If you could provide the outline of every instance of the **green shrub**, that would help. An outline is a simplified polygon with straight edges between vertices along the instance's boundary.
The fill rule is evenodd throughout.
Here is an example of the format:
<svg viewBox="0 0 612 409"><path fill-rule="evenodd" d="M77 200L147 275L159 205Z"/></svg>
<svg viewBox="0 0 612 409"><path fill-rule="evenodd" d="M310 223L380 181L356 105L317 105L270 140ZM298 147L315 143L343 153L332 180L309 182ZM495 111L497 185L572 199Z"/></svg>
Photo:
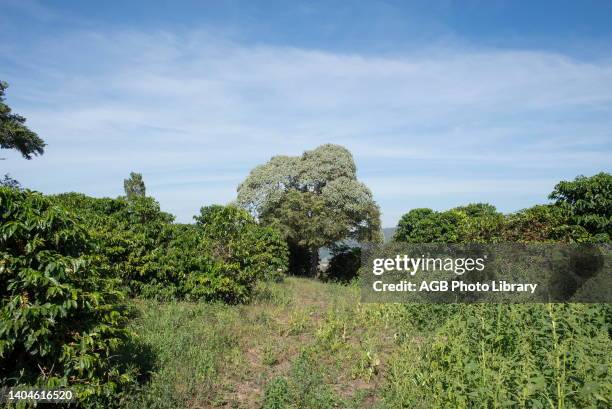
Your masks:
<svg viewBox="0 0 612 409"><path fill-rule="evenodd" d="M435 213L432 209L426 208L416 208L403 215L399 221L394 234L394 241L403 241L410 242L415 236L418 224L422 221L430 217Z"/></svg>
<svg viewBox="0 0 612 409"><path fill-rule="evenodd" d="M167 300L184 298L189 291L186 285L189 275L211 270L214 263L207 250L203 245L204 241L201 231L196 226L184 224L176 224L169 227L171 236L170 240L162 246L154 248L150 254L152 274L148 274L139 281L133 283L136 289L136 293L146 298L152 298L160 300Z"/></svg>
<svg viewBox="0 0 612 409"><path fill-rule="evenodd" d="M241 246L237 249L236 256L242 258L244 267L255 270L259 279L278 282L282 281L288 269L288 262L289 254L287 245L279 231L271 227L262 226L257 224L251 224L245 230L241 238Z"/></svg>
<svg viewBox="0 0 612 409"><path fill-rule="evenodd" d="M466 243L494 243L503 241L502 232L504 227L505 219L504 215L496 210L495 206L485 203L476 203L458 207L452 210L458 211L466 215L459 227L459 242Z"/></svg>
<svg viewBox="0 0 612 409"><path fill-rule="evenodd" d="M449 243L472 242L495 242L499 236L500 228L503 224L503 215L496 210L494 206L484 203L477 203L459 207L442 212L438 212L425 208L414 209L403 215L398 224L394 237L394 241L413 243Z"/></svg>
<svg viewBox="0 0 612 409"><path fill-rule="evenodd" d="M473 218L492 216L496 216L500 214L494 206L490 204L486 203L470 203L470 204L454 208L453 210L461 212L467 215L468 217Z"/></svg>
<svg viewBox="0 0 612 409"><path fill-rule="evenodd" d="M248 213L233 206L211 206L202 208L195 225L173 224L173 216L160 210L158 202L149 197L134 196L129 199L92 198L75 193L54 196L53 200L66 208L77 212L97 244L97 250L105 266L123 281L133 295L162 300L181 299L221 300L228 302L245 302L250 296L257 280L280 280L287 269L287 250L285 242L276 230L258 225Z"/></svg>
<svg viewBox="0 0 612 409"><path fill-rule="evenodd" d="M280 280L288 268L288 252L286 244L278 232L270 227L262 227L244 210L231 206L212 205L201 209L200 215L195 217L198 226L202 231L200 241L202 248L209 253L214 261L213 269L202 274L189 276L187 283L191 292L196 291L204 284L208 288L213 288L217 292L223 295L223 299L227 301L246 301L252 294L257 280ZM205 298L210 298L210 294L205 293ZM198 291L208 291L205 287Z"/></svg>
<svg viewBox="0 0 612 409"><path fill-rule="evenodd" d="M198 225L201 226L207 237L213 239L218 243L220 247L225 247L229 243L237 240L244 231L247 226L255 224L255 222L251 215L246 211L234 206L211 205L200 208L200 214L194 217Z"/></svg>
<svg viewBox="0 0 612 409"><path fill-rule="evenodd" d="M80 225L77 219L40 194L8 188L0 188L0 384L5 385L34 385L47 388L74 387L81 401L90 403L102 397L117 399L117 393L134 382L134 372L121 367L117 361L117 351L129 342L129 334L124 328L127 314L122 302L123 294L116 289L118 283L100 263L100 257L92 255L95 248L87 230Z"/></svg>
<svg viewBox="0 0 612 409"><path fill-rule="evenodd" d="M259 279L278 281L282 278L288 267L288 251L287 246L279 231L271 227L265 227L257 224L251 215L244 210L233 206L212 205L201 209L200 215L194 217L198 226L202 227L204 237L211 243L212 252L214 256L226 262L239 262L241 269L252 270Z"/></svg>
<svg viewBox="0 0 612 409"><path fill-rule="evenodd" d="M578 242L589 241L589 234L583 227L571 224L569 212L561 206L553 205L537 205L530 208L525 209L507 216L501 229L500 234L503 241L508 242Z"/></svg>
<svg viewBox="0 0 612 409"><path fill-rule="evenodd" d="M116 199L104 198L92 198L78 193L69 193L53 196L52 200L69 211L76 213L97 245L97 252L104 262L106 267L120 277L133 295L141 294L145 285L150 284L165 283L169 281L165 276L159 276L160 271L156 258L156 250L164 247L172 238L172 226L173 216L160 210L158 203L153 198L136 196L129 200L122 197Z"/></svg>
<svg viewBox="0 0 612 409"><path fill-rule="evenodd" d="M412 209L401 218L394 236L395 241L414 243L466 243L470 242L487 243L514 242L598 242L609 240L608 236L599 231L590 232L582 225L588 225L586 221L582 222L574 216L576 210L571 210L569 206L561 203L535 206L507 215L497 212L491 204L476 203L458 207L442 212L435 212L430 209ZM584 220L597 220L602 229L606 228L603 219L612 217L609 211L606 215L582 215ZM597 211L604 212L603 208Z"/></svg>
<svg viewBox="0 0 612 409"><path fill-rule="evenodd" d="M456 241L458 222L457 218L462 216L462 213L436 212L430 209L423 208L421 209L414 209L403 216L398 223L398 227L395 233L395 240L411 243L452 242Z"/></svg>
<svg viewBox="0 0 612 409"><path fill-rule="evenodd" d="M579 176L573 181L563 181L557 184L549 197L569 212L570 223L584 228L592 236L589 241L608 242L612 239L612 174L602 172L591 177Z"/></svg>

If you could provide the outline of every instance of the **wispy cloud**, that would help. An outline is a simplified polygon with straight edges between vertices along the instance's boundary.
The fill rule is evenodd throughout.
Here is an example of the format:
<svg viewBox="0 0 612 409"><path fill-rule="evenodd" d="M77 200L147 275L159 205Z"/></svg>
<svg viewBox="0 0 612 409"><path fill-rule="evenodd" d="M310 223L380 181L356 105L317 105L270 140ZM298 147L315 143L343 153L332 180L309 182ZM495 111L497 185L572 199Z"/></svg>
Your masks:
<svg viewBox="0 0 612 409"><path fill-rule="evenodd" d="M141 171L164 207L187 222L202 204L231 200L236 186L252 167L275 154L296 154L326 142L341 143L353 151L361 174L369 182L382 207L385 225L393 225L401 212L415 206L445 207L458 204L458 200L486 199L508 211L543 200L556 180L609 169L612 146L612 62L586 62L550 52L442 47L389 57L325 52L319 50L269 46L246 46L198 30L184 33L115 31L111 32L85 32L47 39L33 48L14 53L0 50L0 76L12 83L8 100L49 143L46 155L26 163L13 155L1 165L30 187L46 191L80 190L99 195L119 195L123 177L132 170ZM413 189L394 188L396 182L409 179Z"/></svg>

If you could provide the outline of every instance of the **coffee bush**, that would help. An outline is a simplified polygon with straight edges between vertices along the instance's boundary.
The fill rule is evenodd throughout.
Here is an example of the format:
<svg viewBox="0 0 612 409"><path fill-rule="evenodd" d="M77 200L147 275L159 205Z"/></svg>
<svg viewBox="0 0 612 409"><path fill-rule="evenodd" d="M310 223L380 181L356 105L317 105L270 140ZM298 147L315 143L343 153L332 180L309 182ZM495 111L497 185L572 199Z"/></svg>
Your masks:
<svg viewBox="0 0 612 409"><path fill-rule="evenodd" d="M260 226L246 211L233 206L212 205L201 209L200 215L195 217L198 227L202 233L202 247L207 249L216 264L215 269L211 273L215 278L213 282L226 293L226 288L231 287L235 296L231 301L246 301L251 295L257 281L262 280L280 281L288 267L288 250L285 242L278 231L272 228ZM200 280L204 277L191 277Z"/></svg>
<svg viewBox="0 0 612 409"><path fill-rule="evenodd" d="M51 197L53 201L68 211L74 212L79 218L81 223L85 225L97 248L97 252L107 269L111 270L123 283L132 295L139 295L145 285L163 283L168 281L165 276L160 276L156 252L163 250L172 238L172 226L173 216L160 210L159 204L151 197L136 197L129 199L122 197L116 199L106 198L94 198L76 193L67 193Z"/></svg>
<svg viewBox="0 0 612 409"><path fill-rule="evenodd" d="M73 387L80 402L89 404L112 397L116 400L119 392L134 383L134 371L126 369L116 359L118 351L131 340L124 326L127 316L123 303L123 294L117 288L118 282L101 262L101 258L95 255L95 246L86 228L79 224L78 219L38 193L0 187L0 385L26 385L49 388Z"/></svg>
<svg viewBox="0 0 612 409"><path fill-rule="evenodd" d="M194 225L173 223L173 216L160 210L159 204L151 197L116 198L92 198L75 192L54 196L53 200L68 210L76 212L95 243L101 261L107 269L120 279L131 295L161 300L180 299L194 299L211 301L244 302L250 297L257 280L280 280L287 269L287 247L279 233L272 228L260 226L248 213L233 206L222 206L218 205L203 207Z"/></svg>

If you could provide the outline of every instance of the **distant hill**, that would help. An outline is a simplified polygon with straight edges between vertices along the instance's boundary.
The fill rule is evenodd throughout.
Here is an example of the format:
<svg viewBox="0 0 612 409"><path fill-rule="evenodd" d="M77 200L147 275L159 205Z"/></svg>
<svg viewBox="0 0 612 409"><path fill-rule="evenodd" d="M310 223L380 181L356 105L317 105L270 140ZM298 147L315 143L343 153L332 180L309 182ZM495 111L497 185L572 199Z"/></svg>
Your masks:
<svg viewBox="0 0 612 409"><path fill-rule="evenodd" d="M396 227L387 227L389 228L385 228L381 229L383 230L384 241L387 242L391 240L396 230Z"/></svg>

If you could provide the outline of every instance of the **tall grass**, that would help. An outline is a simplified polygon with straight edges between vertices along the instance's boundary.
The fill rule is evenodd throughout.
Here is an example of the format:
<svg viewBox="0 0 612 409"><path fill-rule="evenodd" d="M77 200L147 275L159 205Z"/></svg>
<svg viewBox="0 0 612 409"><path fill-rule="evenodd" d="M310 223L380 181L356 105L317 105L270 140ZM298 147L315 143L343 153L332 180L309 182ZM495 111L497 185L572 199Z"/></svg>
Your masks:
<svg viewBox="0 0 612 409"><path fill-rule="evenodd" d="M253 408L479 408L607 408L610 404L612 378L609 371L612 343L609 336L610 308L606 305L564 304L504 305L360 304L358 288L289 277L284 283L265 284L252 304L240 306L182 302L165 304L149 301L136 301L140 314L131 327L151 349L155 362L147 384L132 397L129 407L174 408L218 407Z"/></svg>

